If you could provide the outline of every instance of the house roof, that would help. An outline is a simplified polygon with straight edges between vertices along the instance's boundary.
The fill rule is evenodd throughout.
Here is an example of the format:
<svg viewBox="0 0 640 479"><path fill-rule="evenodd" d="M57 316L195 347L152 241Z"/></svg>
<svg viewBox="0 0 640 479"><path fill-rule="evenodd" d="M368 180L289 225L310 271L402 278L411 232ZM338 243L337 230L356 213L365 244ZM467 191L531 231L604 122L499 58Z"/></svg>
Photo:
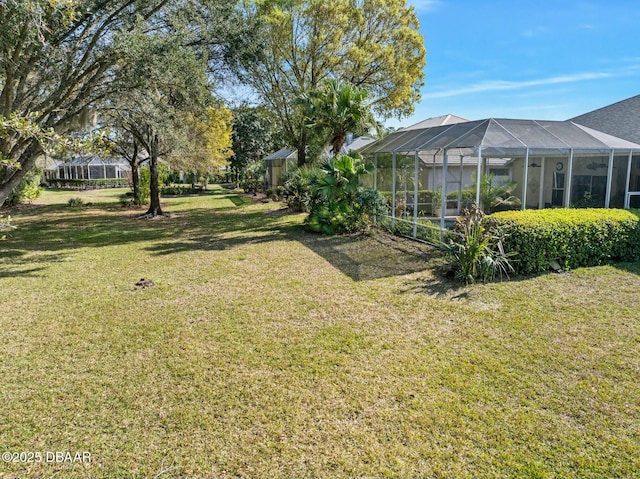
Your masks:
<svg viewBox="0 0 640 479"><path fill-rule="evenodd" d="M459 123L468 122L469 120L452 114L448 114L435 117L432 117L405 128L399 130L399 131L408 130L413 130L426 128L438 126L455 124Z"/></svg>
<svg viewBox="0 0 640 479"><path fill-rule="evenodd" d="M351 151L357 151L367 145L377 140L367 136L362 136L360 137L354 138L352 142L347 145L345 144L342 149L342 153L347 153Z"/></svg>
<svg viewBox="0 0 640 479"><path fill-rule="evenodd" d="M125 160L121 158L116 158L112 157L108 158L104 158L97 155L80 155L76 156L71 159L60 164L59 166L88 166L86 165L94 166L113 165L117 165L125 168L129 168L129 163Z"/></svg>
<svg viewBox="0 0 640 479"><path fill-rule="evenodd" d="M40 156L36 161L37 167L43 170L48 171L56 171L60 165L65 163L61 161L47 156Z"/></svg>
<svg viewBox="0 0 640 479"><path fill-rule="evenodd" d="M297 157L297 149L293 148L283 148L271 154L264 158L265 161L270 161L282 159L286 159L293 158Z"/></svg>
<svg viewBox="0 0 640 479"><path fill-rule="evenodd" d="M622 138L635 143L640 143L640 95L635 96L575 117L570 120L581 125Z"/></svg>
<svg viewBox="0 0 640 479"><path fill-rule="evenodd" d="M560 156L567 156L572 149L574 153L591 154L605 154L612 150L633 151L640 151L640 145L567 121L545 121L489 118L487 119L434 127L397 131L376 142L361 149L362 154L430 152L436 154L447 149L453 154L464 156L477 156L480 149L483 157L503 158L508 157L523 157L528 150L529 155Z"/></svg>

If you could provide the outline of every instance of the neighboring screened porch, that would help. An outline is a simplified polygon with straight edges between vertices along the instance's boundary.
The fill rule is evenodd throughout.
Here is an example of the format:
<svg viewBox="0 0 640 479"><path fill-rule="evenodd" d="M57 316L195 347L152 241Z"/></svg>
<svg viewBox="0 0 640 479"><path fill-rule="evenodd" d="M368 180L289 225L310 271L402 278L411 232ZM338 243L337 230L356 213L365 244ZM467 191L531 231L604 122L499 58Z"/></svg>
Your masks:
<svg viewBox="0 0 640 479"><path fill-rule="evenodd" d="M546 121L499 119L487 119L416 130L399 130L359 151L375 168L369 184L387 196L391 205L390 223L412 237L432 237L435 230L444 230L466 206L473 202L480 202L480 181L483 174L493 174L494 181L518 183L513 194L521 199L521 208L576 207L640 207L640 145L635 144L567 121Z"/></svg>
<svg viewBox="0 0 640 479"><path fill-rule="evenodd" d="M58 164L58 174L57 178L61 179L82 180L111 179L121 179L130 178L131 174L131 168L128 162L120 158L103 158L96 155L85 155L83 156L77 156L70 160Z"/></svg>

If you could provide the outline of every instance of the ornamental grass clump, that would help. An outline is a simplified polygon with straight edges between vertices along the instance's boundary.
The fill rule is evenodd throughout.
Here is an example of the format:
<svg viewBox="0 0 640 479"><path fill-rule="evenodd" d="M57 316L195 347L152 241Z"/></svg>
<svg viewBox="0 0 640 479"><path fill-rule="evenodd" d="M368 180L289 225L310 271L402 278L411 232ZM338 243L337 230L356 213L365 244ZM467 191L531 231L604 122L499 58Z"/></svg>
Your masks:
<svg viewBox="0 0 640 479"><path fill-rule="evenodd" d="M469 209L465 209L460 217L458 217L454 226L446 241L439 244L447 256L452 262L452 270L456 280L472 285L478 281L486 282L493 281L497 275L501 279L514 271L510 259L515 253L506 253L503 247L501 232L491 218L487 218L475 202Z"/></svg>

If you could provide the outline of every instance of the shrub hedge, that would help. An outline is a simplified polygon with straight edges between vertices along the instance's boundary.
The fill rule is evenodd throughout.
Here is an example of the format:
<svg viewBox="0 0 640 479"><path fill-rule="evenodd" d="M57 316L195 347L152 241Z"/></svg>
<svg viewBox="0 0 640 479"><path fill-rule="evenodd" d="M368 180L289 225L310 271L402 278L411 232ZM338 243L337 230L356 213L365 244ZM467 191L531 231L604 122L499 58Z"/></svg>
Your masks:
<svg viewBox="0 0 640 479"><path fill-rule="evenodd" d="M494 219L505 235L503 242L506 252L517 252L514 264L516 271L522 274L543 272L548 270L550 260L557 260L564 269L598 265L611 261L635 261L640 259L640 212L611 209L545 209L537 210L511 211L496 213L488 217Z"/></svg>
<svg viewBox="0 0 640 479"><path fill-rule="evenodd" d="M50 187L57 188L82 189L94 189L127 187L131 185L130 179L124 178L109 178L107 179L52 179L46 180Z"/></svg>
<svg viewBox="0 0 640 479"><path fill-rule="evenodd" d="M192 188L191 186L183 186L180 185L176 186L164 186L160 188L160 194L163 196L182 196L186 195L202 193L204 189L200 186L196 186Z"/></svg>

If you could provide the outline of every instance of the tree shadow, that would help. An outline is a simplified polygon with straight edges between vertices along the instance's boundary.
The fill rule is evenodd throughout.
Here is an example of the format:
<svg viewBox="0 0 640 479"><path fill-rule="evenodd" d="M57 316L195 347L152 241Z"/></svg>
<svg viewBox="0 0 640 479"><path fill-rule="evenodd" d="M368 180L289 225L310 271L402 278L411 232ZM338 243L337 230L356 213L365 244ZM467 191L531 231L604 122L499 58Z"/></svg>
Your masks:
<svg viewBox="0 0 640 479"><path fill-rule="evenodd" d="M355 281L363 281L405 275L423 271L433 266L433 260L439 255L433 248L382 232L378 232L372 235L346 236L324 236L308 233L299 239L303 244L330 263L337 269Z"/></svg>
<svg viewBox="0 0 640 479"><path fill-rule="evenodd" d="M41 277L33 273L45 270L47 266L42 266L24 269L19 268L25 265L44 264L67 261L69 255L63 254L49 254L29 255L27 250L22 250L12 249L10 250L0 250L0 278L9 278L18 276L33 277Z"/></svg>
<svg viewBox="0 0 640 479"><path fill-rule="evenodd" d="M266 244L278 241L295 241L301 243L354 281L362 281L415 273L432 267L439 254L433 248L385 233L353 236L323 236L305 230L296 214L280 209L274 211L252 208L253 200L242 198L242 201L229 201L228 205L189 209L184 200L174 200L169 205L170 217L154 221L138 219L139 211L124 210L113 206L95 205L87 209L73 210L61 205L30 209L20 216L28 219L28 227L22 228L6 245L13 256L9 261L14 265L21 260L25 264L40 262L44 263L63 260L58 256L76 248L90 248L141 243L146 251L155 256L164 256L189 251L223 251L250 244ZM239 197L235 192L221 191L214 195L221 197Z"/></svg>
<svg viewBox="0 0 640 479"><path fill-rule="evenodd" d="M24 277L41 277L43 276L35 273L47 269L44 266L32 268L22 269L15 270L17 269L5 270L0 265L0 279L7 278L14 278L19 276Z"/></svg>
<svg viewBox="0 0 640 479"><path fill-rule="evenodd" d="M614 263L613 266L616 268L626 272L638 275L640 275L640 261L639 261L631 263L629 262Z"/></svg>
<svg viewBox="0 0 640 479"><path fill-rule="evenodd" d="M218 251L227 250L250 244L266 244L277 241L295 241L301 243L354 281L362 281L414 273L429 268L434 257L440 256L430 247L383 233L368 235L326 236L306 231L299 221L289 221L288 216L299 215L280 209L275 211L242 212L241 207L216 208L213 215L211 209L190 210L182 219L179 226L181 233L180 237L171 241L163 241L149 246L145 249L155 255L163 256L181 252L198 250L209 251Z"/></svg>

